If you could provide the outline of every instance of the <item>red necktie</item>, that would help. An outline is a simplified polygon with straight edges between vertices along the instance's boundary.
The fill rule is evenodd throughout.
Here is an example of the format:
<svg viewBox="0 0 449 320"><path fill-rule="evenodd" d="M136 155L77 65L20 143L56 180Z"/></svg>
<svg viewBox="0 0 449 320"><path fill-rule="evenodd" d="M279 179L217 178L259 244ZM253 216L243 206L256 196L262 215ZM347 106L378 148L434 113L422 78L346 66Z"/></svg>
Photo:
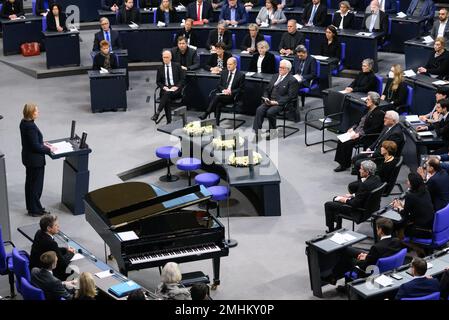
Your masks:
<svg viewBox="0 0 449 320"><path fill-rule="evenodd" d="M197 21L201 21L200 17L201 15L201 4L198 4L197 15Z"/></svg>

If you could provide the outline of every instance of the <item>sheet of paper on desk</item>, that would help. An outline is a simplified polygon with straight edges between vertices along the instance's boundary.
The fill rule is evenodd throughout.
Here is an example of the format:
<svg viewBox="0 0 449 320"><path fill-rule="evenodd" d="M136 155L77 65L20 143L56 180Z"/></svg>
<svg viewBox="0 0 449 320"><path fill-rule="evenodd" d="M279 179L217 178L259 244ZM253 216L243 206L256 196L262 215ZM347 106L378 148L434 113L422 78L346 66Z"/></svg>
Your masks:
<svg viewBox="0 0 449 320"><path fill-rule="evenodd" d="M335 243L340 244L340 245L345 243L346 241L343 236L343 235L339 233L335 233L329 240L333 241Z"/></svg>
<svg viewBox="0 0 449 320"><path fill-rule="evenodd" d="M340 90L339 92L343 94L346 94L349 93L344 90Z"/></svg>
<svg viewBox="0 0 449 320"><path fill-rule="evenodd" d="M100 67L100 72L99 70L100 74L107 74L110 72L108 70L102 67Z"/></svg>
<svg viewBox="0 0 449 320"><path fill-rule="evenodd" d="M355 35L364 36L370 36L374 34L371 32L359 32Z"/></svg>
<svg viewBox="0 0 449 320"><path fill-rule="evenodd" d="M157 26L160 27L165 27L165 23L161 21L158 21Z"/></svg>
<svg viewBox="0 0 449 320"><path fill-rule="evenodd" d="M246 50L244 50L240 52L243 54L247 54L250 52Z"/></svg>
<svg viewBox="0 0 449 320"><path fill-rule="evenodd" d="M427 262L427 269L431 269L433 266L431 263Z"/></svg>
<svg viewBox="0 0 449 320"><path fill-rule="evenodd" d="M317 55L313 55L311 56L318 60L326 60L330 58L326 56Z"/></svg>
<svg viewBox="0 0 449 320"><path fill-rule="evenodd" d="M101 279L109 277L113 275L115 273L112 273L108 270L104 271L94 274L96 275L94 276L96 276Z"/></svg>
<svg viewBox="0 0 449 320"><path fill-rule="evenodd" d="M54 154L60 154L64 153L71 152L73 151L73 147L69 142L63 141L61 142L60 142L52 144L53 147L57 150L52 153Z"/></svg>
<svg viewBox="0 0 449 320"><path fill-rule="evenodd" d="M134 231L129 231L125 232L120 232L116 234L121 238L122 241L126 241L139 239L139 238Z"/></svg>
<svg viewBox="0 0 449 320"><path fill-rule="evenodd" d="M391 278L384 275L381 275L375 279L375 282L382 286L383 287L387 287L392 285L393 284L393 280Z"/></svg>
<svg viewBox="0 0 449 320"><path fill-rule="evenodd" d="M407 122L420 122L419 116L417 115L409 115L405 116Z"/></svg>
<svg viewBox="0 0 449 320"><path fill-rule="evenodd" d="M260 26L260 27L264 28L269 27L269 24L264 22L262 22Z"/></svg>
<svg viewBox="0 0 449 320"><path fill-rule="evenodd" d="M433 133L430 131L420 131L422 132L417 132L418 135L422 137L425 136L433 136Z"/></svg>
<svg viewBox="0 0 449 320"><path fill-rule="evenodd" d="M411 77L416 76L416 73L411 69L404 71L404 75L407 77Z"/></svg>
<svg viewBox="0 0 449 320"><path fill-rule="evenodd" d="M250 76L249 77L254 75L256 73L254 72L246 72L246 76Z"/></svg>
<svg viewBox="0 0 449 320"><path fill-rule="evenodd" d="M84 259L84 255L83 255L79 253L74 253L76 254L72 257L71 261L74 261Z"/></svg>
<svg viewBox="0 0 449 320"><path fill-rule="evenodd" d="M302 27L304 26L298 23L296 25L297 30L298 29L304 28Z"/></svg>
<svg viewBox="0 0 449 320"><path fill-rule="evenodd" d="M133 29L137 29L139 26L137 24L133 23L134 24L129 24L129 27Z"/></svg>
<svg viewBox="0 0 449 320"><path fill-rule="evenodd" d="M190 45L188 46L194 50L197 50L197 47L192 45Z"/></svg>
<svg viewBox="0 0 449 320"><path fill-rule="evenodd" d="M434 42L434 39L430 36L427 36L423 37L423 42L426 43L430 43Z"/></svg>
<svg viewBox="0 0 449 320"><path fill-rule="evenodd" d="M361 97L362 102L363 101L366 101L368 97Z"/></svg>
<svg viewBox="0 0 449 320"><path fill-rule="evenodd" d="M449 84L449 81L442 80L439 80L432 82L432 84L437 85L445 85Z"/></svg>
<svg viewBox="0 0 449 320"><path fill-rule="evenodd" d="M340 142L344 143L350 140L351 140L351 134L347 132L348 133L341 134L336 137L338 138Z"/></svg>
<svg viewBox="0 0 449 320"><path fill-rule="evenodd" d="M397 13L397 17L402 18L408 17L407 16L407 15L401 11L402 12Z"/></svg>

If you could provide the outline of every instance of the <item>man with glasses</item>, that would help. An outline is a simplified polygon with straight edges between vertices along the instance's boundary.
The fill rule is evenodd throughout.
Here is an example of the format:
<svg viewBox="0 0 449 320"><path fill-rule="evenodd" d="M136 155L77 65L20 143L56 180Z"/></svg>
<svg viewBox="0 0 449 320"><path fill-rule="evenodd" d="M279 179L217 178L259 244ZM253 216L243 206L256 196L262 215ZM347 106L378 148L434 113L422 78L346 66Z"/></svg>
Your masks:
<svg viewBox="0 0 449 320"><path fill-rule="evenodd" d="M281 60L279 67L279 73L272 76L272 78L268 86L266 87L265 92L262 98L263 103L257 108L256 115L253 124L253 129L256 134L256 140L259 136L259 130L262 129L264 118L267 117L269 122L269 132L265 139L269 140L277 137L276 122L276 117L281 110L290 102L294 100L297 96L299 86L298 82L290 73L293 65L287 60Z"/></svg>
<svg viewBox="0 0 449 320"><path fill-rule="evenodd" d="M122 47L119 34L118 32L111 29L109 19L103 16L100 20L101 30L95 34L94 39L93 51L99 51L100 49L100 45L101 41L106 40L110 45L111 50L116 50L121 48Z"/></svg>

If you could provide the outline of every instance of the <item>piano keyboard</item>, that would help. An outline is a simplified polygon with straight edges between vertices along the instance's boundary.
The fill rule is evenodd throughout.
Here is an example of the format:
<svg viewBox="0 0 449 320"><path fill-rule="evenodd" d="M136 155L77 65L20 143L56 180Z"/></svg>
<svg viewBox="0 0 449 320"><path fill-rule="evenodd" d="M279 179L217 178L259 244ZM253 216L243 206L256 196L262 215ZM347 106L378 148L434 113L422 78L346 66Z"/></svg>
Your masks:
<svg viewBox="0 0 449 320"><path fill-rule="evenodd" d="M221 251L220 247L214 244L209 244L191 248L185 248L172 251L165 251L143 255L135 257L129 259L132 265L140 264L145 263L162 260L198 255L220 251Z"/></svg>

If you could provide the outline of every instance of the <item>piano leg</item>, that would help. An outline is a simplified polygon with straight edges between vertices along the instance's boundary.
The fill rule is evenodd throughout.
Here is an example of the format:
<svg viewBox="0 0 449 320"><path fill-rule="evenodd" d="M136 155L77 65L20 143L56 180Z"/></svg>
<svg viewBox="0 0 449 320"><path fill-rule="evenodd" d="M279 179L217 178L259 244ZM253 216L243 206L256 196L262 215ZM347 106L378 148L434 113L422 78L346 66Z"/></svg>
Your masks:
<svg viewBox="0 0 449 320"><path fill-rule="evenodd" d="M213 279L213 283L211 287L212 290L216 290L218 285L220 284L219 273L220 275L220 259L219 257L217 258L213 258L213 274L214 278Z"/></svg>

